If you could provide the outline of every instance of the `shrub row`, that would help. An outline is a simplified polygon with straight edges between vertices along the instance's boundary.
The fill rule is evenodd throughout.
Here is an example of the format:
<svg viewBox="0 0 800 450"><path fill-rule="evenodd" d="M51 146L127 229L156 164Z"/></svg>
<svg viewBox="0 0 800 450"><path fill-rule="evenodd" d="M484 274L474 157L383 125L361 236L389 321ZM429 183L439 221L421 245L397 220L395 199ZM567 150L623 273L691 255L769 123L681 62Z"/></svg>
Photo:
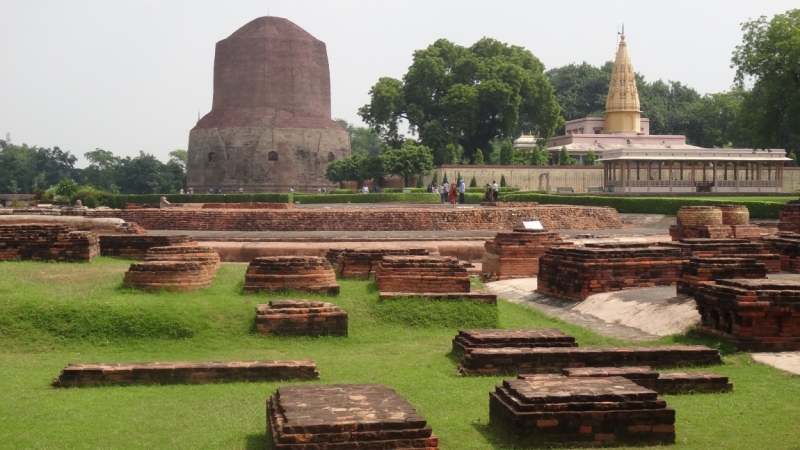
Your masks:
<svg viewBox="0 0 800 450"><path fill-rule="evenodd" d="M435 203L439 201L439 196L433 194L423 193L413 193L409 194L395 193L381 193L379 194L372 193L368 194L310 194L296 195L293 199L301 204L317 204L340 203L375 203L398 202L425 203Z"/></svg>
<svg viewBox="0 0 800 450"><path fill-rule="evenodd" d="M673 197L669 198L657 197L631 197L575 195L555 195L530 192L504 194L499 201L520 202L537 202L541 204L563 204L593 206L606 206L614 208L621 213L663 214L675 215L681 206L711 206L725 204L734 204L745 205L749 210L751 218L760 219L778 219L781 206L785 203L764 201L733 201L722 198L718 200L700 199L695 199L688 197Z"/></svg>

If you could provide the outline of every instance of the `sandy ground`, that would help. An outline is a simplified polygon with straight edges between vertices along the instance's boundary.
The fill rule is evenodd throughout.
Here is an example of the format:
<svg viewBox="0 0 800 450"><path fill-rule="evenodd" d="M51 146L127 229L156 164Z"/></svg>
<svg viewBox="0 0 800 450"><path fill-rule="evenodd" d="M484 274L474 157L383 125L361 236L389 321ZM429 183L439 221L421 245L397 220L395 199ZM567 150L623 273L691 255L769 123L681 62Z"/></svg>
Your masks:
<svg viewBox="0 0 800 450"><path fill-rule="evenodd" d="M759 363L767 365L795 374L800 375L800 351L793 352L767 353L753 353L752 356L753 360Z"/></svg>

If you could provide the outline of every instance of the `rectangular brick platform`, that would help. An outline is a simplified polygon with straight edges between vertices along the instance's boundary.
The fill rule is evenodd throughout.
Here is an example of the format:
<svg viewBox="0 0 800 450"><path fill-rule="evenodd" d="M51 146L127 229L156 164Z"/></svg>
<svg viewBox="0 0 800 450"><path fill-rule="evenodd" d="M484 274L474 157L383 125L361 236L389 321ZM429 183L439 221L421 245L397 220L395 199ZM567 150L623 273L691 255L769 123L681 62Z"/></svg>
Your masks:
<svg viewBox="0 0 800 450"><path fill-rule="evenodd" d="M578 248L552 248L540 259L537 292L547 295L578 300L583 300L596 293L614 291L629 288L673 285L677 283L680 263L688 258L679 249L653 246L646 247L615 244L611 246L601 246Z"/></svg>
<svg viewBox="0 0 800 450"><path fill-rule="evenodd" d="M438 440L424 418L415 412L414 407L392 389L379 384L357 385L281 386L267 401L267 431L274 450L384 450L395 449L438 450Z"/></svg>
<svg viewBox="0 0 800 450"><path fill-rule="evenodd" d="M497 329L469 329L458 331L458 335L453 339L452 344L453 353L462 355L478 348L520 347L524 348L547 347L578 347L574 337L567 335L556 329L517 329L513 330Z"/></svg>
<svg viewBox="0 0 800 450"><path fill-rule="evenodd" d="M572 242L564 242L557 232L517 228L510 232L502 232L497 234L494 239L485 243L485 251L482 261L482 278L486 281L493 281L517 278L535 277L539 271L539 260L549 248L556 246L572 246Z"/></svg>
<svg viewBox="0 0 800 450"><path fill-rule="evenodd" d="M375 273L376 283L379 291L389 293L393 292L412 293L470 293L470 282L467 270L455 257L409 256L384 256L379 264Z"/></svg>
<svg viewBox="0 0 800 450"><path fill-rule="evenodd" d="M348 314L332 303L308 300L274 300L266 304L258 305L256 309L256 324L258 333L265 334L320 336L326 335L339 336L348 336Z"/></svg>
<svg viewBox="0 0 800 450"><path fill-rule="evenodd" d="M699 332L721 337L731 342L741 349L756 351L777 351L800 350L800 282L787 280L751 279L739 279L735 280L717 280L715 285L701 287L695 295L695 300L702 322L696 327Z"/></svg>
<svg viewBox="0 0 800 450"><path fill-rule="evenodd" d="M760 227L753 225L718 225L714 226L710 225L698 226L679 226L670 226L669 233L673 241L678 241L684 239L706 238L709 239L746 239L752 241L756 241L760 239L761 235L761 231Z"/></svg>
<svg viewBox="0 0 800 450"><path fill-rule="evenodd" d="M657 397L657 393L621 377L595 378L574 378L557 375L535 375L517 379L505 380L490 395L489 408L490 424L515 446L530 447L596 447L603 446L671 444L675 441L675 410L668 407L665 401Z"/></svg>
<svg viewBox="0 0 800 450"><path fill-rule="evenodd" d="M75 231L66 225L58 224L17 224L13 225L0 225L0 261L26 260L41 261L76 262L88 262L100 253L98 237L94 233L85 231Z"/></svg>
<svg viewBox="0 0 800 450"><path fill-rule="evenodd" d="M100 235L100 254L104 256L119 257L137 259L144 259L148 250L154 247L161 247L179 245L184 245L195 243L194 239L185 235L164 236L146 235L135 235L128 234L124 235Z"/></svg>
<svg viewBox="0 0 800 450"><path fill-rule="evenodd" d="M705 346L654 346L652 347L577 347L569 348L560 347L540 348L478 348L464 355L459 366L459 371L466 374L481 375L510 374L518 373L529 374L558 372L565 368L596 367L650 366L660 368L669 368L687 366L707 366L721 363L719 351Z"/></svg>
<svg viewBox="0 0 800 450"><path fill-rule="evenodd" d="M339 294L340 288L336 282L335 274L331 265L327 260L321 257L305 256L280 256L278 257L263 257L255 258L250 264L245 275L245 281L243 289L244 294L252 294L260 292L283 292L292 291L334 296Z"/></svg>
<svg viewBox="0 0 800 450"><path fill-rule="evenodd" d="M209 271L206 264L199 262L177 261L146 261L133 263L125 274L124 285L128 287L149 291L163 290L168 291L187 292L211 286L215 273Z"/></svg>
<svg viewBox="0 0 800 450"><path fill-rule="evenodd" d="M771 246L774 252L779 255L780 261L780 270L793 273L800 273L800 236L790 232L782 232L775 236L771 236L763 238L764 242Z"/></svg>
<svg viewBox="0 0 800 450"><path fill-rule="evenodd" d="M52 383L52 387L74 387L108 385L196 384L202 384L216 382L269 382L291 380L312 380L320 378L315 364L310 360L287 360L285 361L244 361L222 362L172 362L68 364Z"/></svg>
<svg viewBox="0 0 800 450"><path fill-rule="evenodd" d="M563 369L561 374L570 377L589 377L600 378L616 376L625 378L645 388L655 391L660 394L678 394L690 392L727 392L733 389L733 385L729 381L728 377L711 372L664 372L660 373L652 370L650 366L641 366L637 367L574 368ZM525 377L521 374L520 378Z"/></svg>
<svg viewBox="0 0 800 450"><path fill-rule="evenodd" d="M447 293L425 292L379 292L379 299L384 300L403 298L413 298L418 297L430 300L439 300L443 301L454 300L468 300L474 302L496 304L498 295L479 290L475 290L465 293Z"/></svg>
<svg viewBox="0 0 800 450"><path fill-rule="evenodd" d="M744 239L681 239L680 241L660 244L662 246L681 249L686 255L703 258L755 258L757 262L765 264L768 273L779 273L781 269L781 259L772 246L766 242L754 242Z"/></svg>
<svg viewBox="0 0 800 450"><path fill-rule="evenodd" d="M335 271L337 276L347 279L364 279L371 278L374 274L378 265L384 256L426 256L430 254L426 249L416 248L410 249L365 249L361 250L349 249L345 249L338 253L335 264Z"/></svg>
<svg viewBox="0 0 800 450"><path fill-rule="evenodd" d="M767 277L767 269L763 263L758 263L752 258L694 258L682 263L680 271L680 278L677 283L676 290L678 295L693 297L699 287L705 285L712 284L719 279L763 279Z"/></svg>

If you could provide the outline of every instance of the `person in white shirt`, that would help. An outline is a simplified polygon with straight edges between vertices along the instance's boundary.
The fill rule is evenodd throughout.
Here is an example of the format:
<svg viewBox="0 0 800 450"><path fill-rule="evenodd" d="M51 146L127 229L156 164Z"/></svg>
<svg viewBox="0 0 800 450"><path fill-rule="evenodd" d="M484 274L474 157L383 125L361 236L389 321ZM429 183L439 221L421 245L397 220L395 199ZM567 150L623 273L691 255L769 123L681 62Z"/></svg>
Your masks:
<svg viewBox="0 0 800 450"><path fill-rule="evenodd" d="M368 186L364 185L362 189L362 193L364 194L368 194L369 193L369 189Z"/></svg>

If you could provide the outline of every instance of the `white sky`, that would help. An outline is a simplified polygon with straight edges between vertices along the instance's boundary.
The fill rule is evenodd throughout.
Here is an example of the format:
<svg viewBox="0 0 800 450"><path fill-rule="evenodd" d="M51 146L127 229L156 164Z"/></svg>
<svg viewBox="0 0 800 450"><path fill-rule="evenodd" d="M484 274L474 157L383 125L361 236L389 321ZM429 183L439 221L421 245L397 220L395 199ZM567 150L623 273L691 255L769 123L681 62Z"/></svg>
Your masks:
<svg viewBox="0 0 800 450"><path fill-rule="evenodd" d="M134 156L142 149L166 161L169 150L187 148L188 134L198 117L211 109L214 45L257 16L270 15L287 18L326 43L330 63L333 117L361 123L356 109L368 102L368 90L382 76L401 78L411 63L412 53L443 37L465 47L485 36L529 49L549 69L574 62L598 65L614 58L617 27L624 22L633 68L649 79L679 80L705 94L727 90L734 79L729 57L742 36L739 23L754 17L783 13L799 4L790 0L568 1L538 1L406 0L395 2L372 0L254 0L250 1L172 0L0 0L0 139L9 131L13 142L50 147L57 145L82 159L83 153L100 147L121 156Z"/></svg>

